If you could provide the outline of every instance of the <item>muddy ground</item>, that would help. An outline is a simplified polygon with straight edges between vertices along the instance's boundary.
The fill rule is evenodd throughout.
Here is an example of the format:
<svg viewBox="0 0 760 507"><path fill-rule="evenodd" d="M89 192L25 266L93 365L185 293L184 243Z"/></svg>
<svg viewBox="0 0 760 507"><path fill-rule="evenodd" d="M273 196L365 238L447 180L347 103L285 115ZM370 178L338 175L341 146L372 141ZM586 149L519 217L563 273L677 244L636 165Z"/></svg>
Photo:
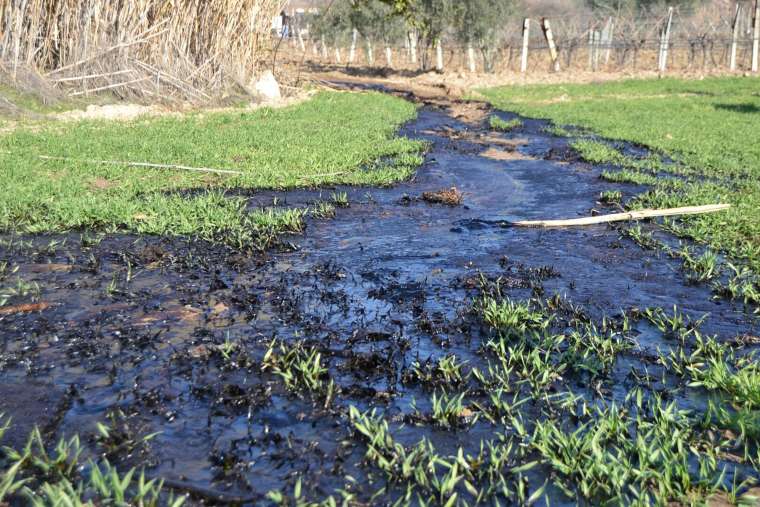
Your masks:
<svg viewBox="0 0 760 507"><path fill-rule="evenodd" d="M742 306L714 299L709 286L689 284L677 261L631 242L610 226L544 230L509 227L508 222L520 219L569 218L604 209L596 200L603 190L621 190L626 197L643 190L634 186L606 183L598 177L602 169L576 160L566 140L544 132L545 122L530 119L512 133L499 133L488 130L488 106L430 97L412 97L423 103L418 116L401 134L431 143L425 162L413 180L390 189L346 188L351 206L338 209L335 219L309 219L305 234L286 238L278 249L265 253L237 251L185 239L85 234L0 237L0 260L20 266L18 276L39 286L40 311L0 315L0 411L13 416L15 424L6 444L20 446L35 424L51 442L65 435L80 434L89 454L105 455L120 467L142 466L197 503L240 502L261 503L268 490L291 490L300 476L306 496L317 500L343 487L367 501L383 482L363 460L366 447L350 430L347 407L375 408L391 422L400 442L415 443L425 435L445 454L460 446L474 451L495 429L486 419L457 430L440 429L411 418L413 401L425 412L432 388L407 376L411 363L454 353L471 367L484 367L482 345L487 333L471 309L482 277L492 280L502 276L509 295L516 299L557 294L593 319L652 306L677 307L695 319L709 313L702 329L725 340L758 333L757 324ZM268 347L274 338L286 343L301 341L318 348L338 389L331 403L305 393L288 392L280 377L260 368ZM581 377L561 381L577 394L621 400L632 386L632 374L655 368L656 347L666 345L652 327L638 322L635 348L621 358L602 388L593 390ZM250 206L306 206L334 191L261 192L250 195ZM454 187L462 193L463 204L451 206L421 200L422 193ZM96 440L96 422L110 424L117 436L108 446ZM684 408L703 408L702 395L679 398ZM394 497L392 492L373 501L382 505ZM219 353L225 343L234 345L227 355ZM139 437L160 431L146 444Z"/></svg>

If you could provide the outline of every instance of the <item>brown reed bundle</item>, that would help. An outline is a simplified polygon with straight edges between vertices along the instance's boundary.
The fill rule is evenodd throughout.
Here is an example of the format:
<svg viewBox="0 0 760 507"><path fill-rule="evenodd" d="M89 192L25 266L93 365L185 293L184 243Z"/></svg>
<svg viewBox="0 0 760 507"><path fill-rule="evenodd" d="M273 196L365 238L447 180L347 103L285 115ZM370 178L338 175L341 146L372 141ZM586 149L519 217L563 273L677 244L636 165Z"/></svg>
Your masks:
<svg viewBox="0 0 760 507"><path fill-rule="evenodd" d="M109 89L118 93L166 99L171 98L200 102L208 100L232 81L245 84L256 73L270 45L271 20L282 8L284 0L1 0L0 5L0 61L15 80L21 67L33 68L59 87L65 87L72 96Z"/></svg>

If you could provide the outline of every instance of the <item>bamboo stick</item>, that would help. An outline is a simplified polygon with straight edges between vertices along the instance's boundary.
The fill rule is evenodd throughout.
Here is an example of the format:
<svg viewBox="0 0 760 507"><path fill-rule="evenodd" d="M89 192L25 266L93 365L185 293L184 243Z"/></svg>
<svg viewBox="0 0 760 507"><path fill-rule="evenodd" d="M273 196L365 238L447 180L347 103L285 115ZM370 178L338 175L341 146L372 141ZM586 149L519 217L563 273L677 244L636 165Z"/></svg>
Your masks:
<svg viewBox="0 0 760 507"><path fill-rule="evenodd" d="M241 175L245 173L239 171L201 167L193 167L181 165L165 164L159 164L143 162L138 162L114 160L80 159L65 157L59 157L42 155L38 155L39 159L47 160L73 162L88 163L106 165L120 165L132 167L141 167L163 169L167 169L182 170L200 172L229 175Z"/></svg>
<svg viewBox="0 0 760 507"><path fill-rule="evenodd" d="M718 204L714 205L695 206L663 209L646 209L628 212L618 213L573 219L547 220L533 220L513 222L511 225L521 227L542 227L546 228L555 227L560 227L581 226L624 221L639 220L649 218L711 213L726 210L730 208L731 204Z"/></svg>

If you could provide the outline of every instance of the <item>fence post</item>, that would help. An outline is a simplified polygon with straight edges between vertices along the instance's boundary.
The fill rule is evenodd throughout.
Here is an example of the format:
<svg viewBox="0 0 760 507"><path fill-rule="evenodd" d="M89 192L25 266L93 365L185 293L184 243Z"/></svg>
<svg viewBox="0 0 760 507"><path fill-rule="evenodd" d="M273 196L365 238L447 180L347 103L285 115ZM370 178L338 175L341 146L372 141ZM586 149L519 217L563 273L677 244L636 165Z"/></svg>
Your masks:
<svg viewBox="0 0 760 507"><path fill-rule="evenodd" d="M588 47L588 64L589 70L593 70L594 62L594 43L596 31L594 26L592 22L589 28Z"/></svg>
<svg viewBox="0 0 760 507"><path fill-rule="evenodd" d="M752 72L758 72L758 68L760 56L760 0L755 0L755 3L753 19L753 34L752 57Z"/></svg>
<svg viewBox="0 0 760 507"><path fill-rule="evenodd" d="M549 20L545 18L542 18L542 29L548 45L553 66L554 72L560 72L560 66L557 49L553 36Z"/></svg>
<svg viewBox="0 0 760 507"><path fill-rule="evenodd" d="M386 44L385 51L386 59L386 63L388 68L392 68L392 51L390 46Z"/></svg>
<svg viewBox="0 0 760 507"><path fill-rule="evenodd" d="M614 27L614 22L612 17L610 17L605 27L605 34L604 39L602 42L605 48L605 56L604 60L605 66L609 64L610 56L611 52L613 35Z"/></svg>
<svg viewBox="0 0 760 507"><path fill-rule="evenodd" d="M370 66L374 66L374 53L371 39L368 37L366 37L366 63Z"/></svg>
<svg viewBox="0 0 760 507"><path fill-rule="evenodd" d="M302 35L302 31L299 27L297 30L297 38L301 51L305 53L306 52L306 48L304 40Z"/></svg>
<svg viewBox="0 0 760 507"><path fill-rule="evenodd" d="M594 72L598 71L601 52L601 46L603 38L603 32L596 30L594 36L594 59L593 68Z"/></svg>
<svg viewBox="0 0 760 507"><path fill-rule="evenodd" d="M659 71L664 73L667 67L667 63L669 44L670 35L672 23L673 14L674 10L673 7L669 7L668 12L668 18L666 26L662 33L660 50Z"/></svg>
<svg viewBox="0 0 760 507"><path fill-rule="evenodd" d="M409 32L408 35L409 41L410 53L411 63L417 65L417 41L414 32Z"/></svg>
<svg viewBox="0 0 760 507"><path fill-rule="evenodd" d="M522 45L521 68L521 73L527 73L528 61L529 35L530 27L530 19L525 17L523 25L523 41Z"/></svg>
<svg viewBox="0 0 760 507"><path fill-rule="evenodd" d="M439 36L436 40L436 69L438 72L442 72L444 68L443 51L441 38Z"/></svg>
<svg viewBox="0 0 760 507"><path fill-rule="evenodd" d="M356 55L356 47L358 35L358 30L354 28L352 32L352 40L349 52L349 63L354 63Z"/></svg>
<svg viewBox="0 0 760 507"><path fill-rule="evenodd" d="M467 54L468 66L470 73L476 73L476 66L474 50L472 44L468 42L467 49Z"/></svg>
<svg viewBox="0 0 760 507"><path fill-rule="evenodd" d="M336 44L335 51L336 64L341 64L341 54L340 49Z"/></svg>
<svg viewBox="0 0 760 507"><path fill-rule="evenodd" d="M322 56L323 60L327 60L328 57L327 48L325 41L325 37L323 34L321 37L321 48Z"/></svg>
<svg viewBox="0 0 760 507"><path fill-rule="evenodd" d="M737 56L737 44L740 28L739 22L741 13L741 5L738 1L735 8L735 15L733 20L732 29L732 39L730 51L729 70L734 71L736 70Z"/></svg>

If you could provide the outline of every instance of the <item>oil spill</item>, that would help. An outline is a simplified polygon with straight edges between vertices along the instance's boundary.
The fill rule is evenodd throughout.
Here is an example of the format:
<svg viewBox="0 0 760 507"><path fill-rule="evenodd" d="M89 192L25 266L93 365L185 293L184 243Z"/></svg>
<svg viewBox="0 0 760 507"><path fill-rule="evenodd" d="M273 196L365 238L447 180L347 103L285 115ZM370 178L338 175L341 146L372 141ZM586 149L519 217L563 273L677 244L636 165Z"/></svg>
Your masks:
<svg viewBox="0 0 760 507"><path fill-rule="evenodd" d="M318 499L346 487L364 501L380 488L363 462L365 445L351 436L347 407L376 408L391 422L400 442L412 444L427 436L443 454L461 446L473 452L494 430L485 419L456 432L414 422L412 405L428 411L431 386L409 377L410 365L454 353L470 367L484 367L482 346L487 334L470 311L482 277L502 280L512 298L559 294L595 319L652 306L677 307L695 319L708 314L702 329L725 340L758 333L757 324L741 306L714 300L708 286L688 284L677 262L621 238L617 230L604 225L572 229L517 229L506 224L519 219L566 218L589 215L601 191L632 188L601 181L601 169L575 160L566 140L543 133L544 122L526 120L523 127L505 135L488 130L486 118L492 112L486 106L430 99L400 134L429 142L425 163L412 180L391 188L343 188L352 204L329 220L309 219L305 234L288 238L294 248L265 254L240 252L191 240L110 234L97 240L76 235L2 237L0 260L20 268L14 276L39 287L36 299L51 304L46 310L0 315L0 411L16 418L15 442L35 424L44 428L49 441L79 432L90 456L106 453L93 438L96 422L123 421L125 440L160 431L152 440L126 452L111 452L108 459L121 466L144 466L198 503L261 503L269 490L291 490L299 476L308 497ZM261 368L273 339L288 343L302 341L318 349L338 390L331 404L287 390L279 376ZM624 398L629 372L652 368L656 348L670 345L641 323L634 352L622 358L608 382L608 400ZM303 206L328 196L333 189L251 194L250 206ZM462 193L463 206L432 204L419 199L425 193L454 187ZM685 408L703 407L705 397L681 398ZM565 381L578 393L590 392L581 380ZM18 295L7 304L27 302ZM12 394L24 386L24 397Z"/></svg>

